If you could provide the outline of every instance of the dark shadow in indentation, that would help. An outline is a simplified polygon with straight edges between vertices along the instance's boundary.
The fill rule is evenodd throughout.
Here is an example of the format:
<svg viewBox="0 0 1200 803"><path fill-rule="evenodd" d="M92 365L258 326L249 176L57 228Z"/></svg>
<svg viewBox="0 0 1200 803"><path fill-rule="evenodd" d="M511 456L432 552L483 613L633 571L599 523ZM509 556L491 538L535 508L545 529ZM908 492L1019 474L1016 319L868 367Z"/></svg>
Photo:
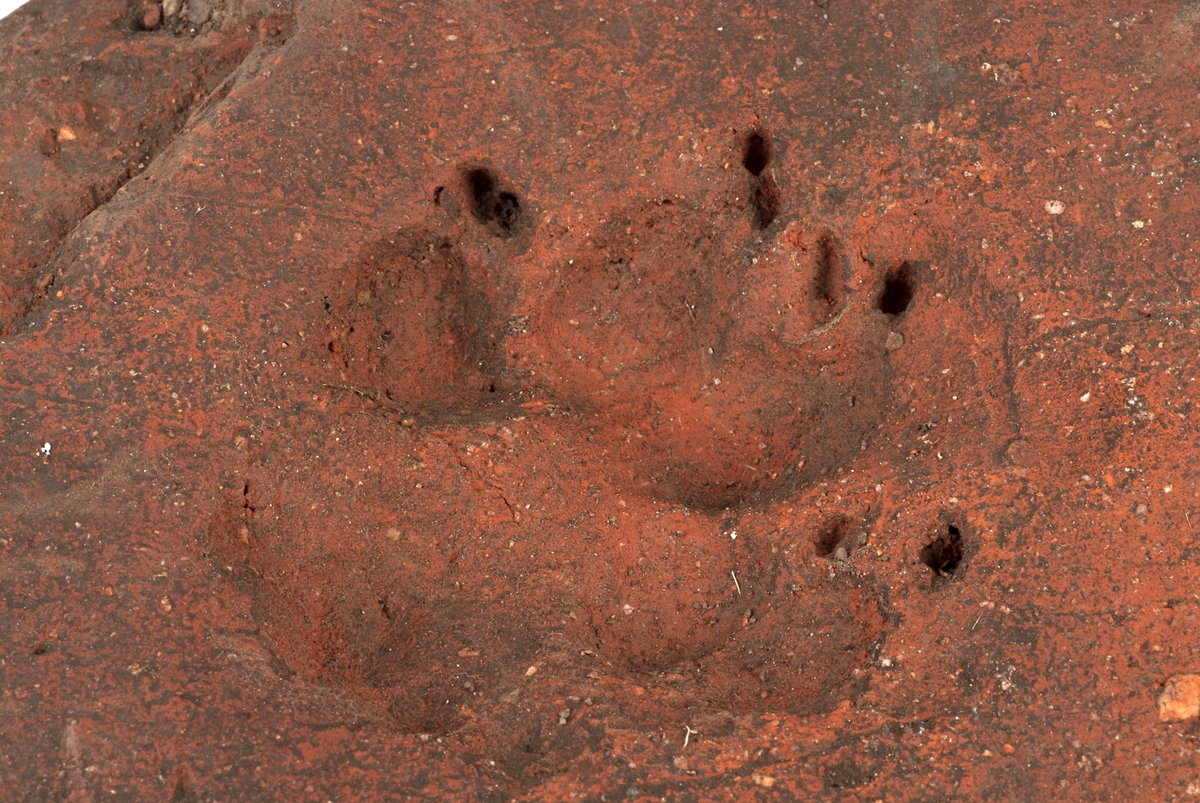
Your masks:
<svg viewBox="0 0 1200 803"><path fill-rule="evenodd" d="M162 12L157 3L150 3L143 0L127 0L126 7L125 23L129 31L137 33L156 30L162 22Z"/></svg>
<svg viewBox="0 0 1200 803"><path fill-rule="evenodd" d="M515 194L508 192L501 192L493 205L493 216L502 231L509 232L519 223L521 212L519 201Z"/></svg>
<svg viewBox="0 0 1200 803"><path fill-rule="evenodd" d="M845 540L850 528L850 521L845 516L838 516L827 520L823 523L814 538L814 545L816 553L819 557L829 557Z"/></svg>
<svg viewBox="0 0 1200 803"><path fill-rule="evenodd" d="M823 302L829 309L831 314L841 301L842 291L841 283L842 275L841 260L834 240L827 232L819 237L816 246L816 261L813 279L814 294L818 301Z"/></svg>
<svg viewBox="0 0 1200 803"><path fill-rule="evenodd" d="M963 540L960 529L954 524L943 522L934 538L919 552L919 561L933 571L935 580L954 576L962 561L964 554Z"/></svg>
<svg viewBox="0 0 1200 803"><path fill-rule="evenodd" d="M915 288L912 267L908 261L904 261L889 269L885 276L884 285L876 304L877 308L883 313L894 316L898 316L904 313L910 306L915 294Z"/></svg>
<svg viewBox="0 0 1200 803"><path fill-rule="evenodd" d="M470 194L472 205L472 212L480 222L491 222L491 206L495 192L495 180L492 174L485 169L479 168L466 171L465 180Z"/></svg>
<svg viewBox="0 0 1200 803"><path fill-rule="evenodd" d="M743 166L754 176L760 176L772 160L774 153L774 147L770 140L760 132L752 131L745 141L743 151Z"/></svg>
<svg viewBox="0 0 1200 803"><path fill-rule="evenodd" d="M509 237L520 224L522 209L517 195L509 191L501 190L496 177L492 172L484 168L474 168L465 172L464 180L470 199L472 214L481 224L496 224L501 237Z"/></svg>
<svg viewBox="0 0 1200 803"><path fill-rule="evenodd" d="M742 165L755 178L751 198L755 228L760 230L768 227L778 218L782 206L779 188L772 174L767 169L775 157L775 147L769 135L757 130L751 132L744 141Z"/></svg>

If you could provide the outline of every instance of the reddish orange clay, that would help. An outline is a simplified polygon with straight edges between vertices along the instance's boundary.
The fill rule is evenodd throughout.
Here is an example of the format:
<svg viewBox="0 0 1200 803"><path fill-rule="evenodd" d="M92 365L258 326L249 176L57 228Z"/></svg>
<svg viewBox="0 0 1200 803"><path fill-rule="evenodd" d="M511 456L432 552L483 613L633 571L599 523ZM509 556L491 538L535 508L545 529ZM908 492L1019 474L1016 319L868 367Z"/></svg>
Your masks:
<svg viewBox="0 0 1200 803"><path fill-rule="evenodd" d="M628 800L1101 801L1200 799L1200 550L1197 279L1200 13L1185 3L636 2L368 3L351 0L33 0L0 26L0 773L0 801L624 801Z"/></svg>

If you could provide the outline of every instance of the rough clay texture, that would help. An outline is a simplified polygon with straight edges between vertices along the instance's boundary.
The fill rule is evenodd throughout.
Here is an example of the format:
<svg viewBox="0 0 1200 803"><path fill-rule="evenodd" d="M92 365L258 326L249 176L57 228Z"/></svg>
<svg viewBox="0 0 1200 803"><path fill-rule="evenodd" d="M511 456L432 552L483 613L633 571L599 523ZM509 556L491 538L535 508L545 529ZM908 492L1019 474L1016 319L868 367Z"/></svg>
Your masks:
<svg viewBox="0 0 1200 803"><path fill-rule="evenodd" d="M1009 8L974 2L567 3L139 2L37 0L0 24L0 641L0 800L126 801L463 799L1188 800L1200 794L1193 676L1200 667L1194 383L1200 343L1195 315L1200 13L1187 3L1061 3Z"/></svg>

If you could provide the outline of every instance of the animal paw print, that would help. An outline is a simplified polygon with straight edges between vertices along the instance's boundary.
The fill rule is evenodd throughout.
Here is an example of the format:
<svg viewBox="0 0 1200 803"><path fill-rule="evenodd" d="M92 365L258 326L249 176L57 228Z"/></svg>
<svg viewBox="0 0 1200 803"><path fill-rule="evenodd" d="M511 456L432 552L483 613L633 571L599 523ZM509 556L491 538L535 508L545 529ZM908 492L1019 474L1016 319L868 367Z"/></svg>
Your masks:
<svg viewBox="0 0 1200 803"><path fill-rule="evenodd" d="M859 289L872 285L871 265L848 255L838 236L827 228L788 219L772 167L776 149L768 133L754 129L742 141L744 207L723 212L691 206L684 199L668 196L614 212L592 233L587 246L557 268L551 289L533 305L532 327L515 339L529 344L510 349L525 356L524 369L547 378L547 391L586 415L616 464L631 466L636 486L661 500L715 511L786 494L839 466L860 449L884 403L890 378L886 349L887 321ZM743 217L742 225L720 219L725 213Z"/></svg>
<svg viewBox="0 0 1200 803"><path fill-rule="evenodd" d="M419 423L448 424L501 419L538 397L579 414L611 457L611 471L652 497L698 509L719 510L785 495L838 467L861 449L885 401L890 378L886 344L889 317L903 313L912 299L912 274L907 262L889 272L875 300L861 290L880 284L868 262L849 253L833 230L788 218L773 168L777 150L768 132L755 128L740 141L742 177L732 209L704 209L672 195L612 210L567 257L533 249L532 224L518 192L492 168L470 165L433 192L434 213L425 227L403 229L373 244L351 265L337 291L326 299L329 359L336 372L325 383L352 388ZM541 264L536 282L524 275L517 262Z"/></svg>
<svg viewBox="0 0 1200 803"><path fill-rule="evenodd" d="M513 666L529 667L548 631L631 673L659 672L698 662L717 669L694 690L721 709L821 706L840 697L847 676L865 664L886 630L883 603L813 574L807 596L780 594L780 563L766 538L737 538L739 523L850 461L864 446L888 398L888 332L914 301L914 268L904 261L880 273L834 230L788 211L774 168L780 152L767 131L755 129L736 140L724 203L667 195L601 206L585 230L553 229L512 179L487 163L455 168L430 194L426 217L375 241L329 279L319 326L327 334L306 358L313 381L370 399L384 415L364 426L352 449L335 437L326 468L286 476L292 494L305 481L319 498L329 482L349 478L340 460L381 467L380 477L413 476L405 488L357 482L322 511L272 503L270 470L244 484L244 503L213 524L213 555L251 590L276 649L296 671L350 691L392 726L426 734L456 727L466 700L501 710L510 698L493 694ZM838 651L797 650L780 629L746 630L763 616L835 637ZM854 547L845 522L821 527L816 551L834 560ZM351 521L363 537L341 537ZM935 554L935 572L952 570Z"/></svg>

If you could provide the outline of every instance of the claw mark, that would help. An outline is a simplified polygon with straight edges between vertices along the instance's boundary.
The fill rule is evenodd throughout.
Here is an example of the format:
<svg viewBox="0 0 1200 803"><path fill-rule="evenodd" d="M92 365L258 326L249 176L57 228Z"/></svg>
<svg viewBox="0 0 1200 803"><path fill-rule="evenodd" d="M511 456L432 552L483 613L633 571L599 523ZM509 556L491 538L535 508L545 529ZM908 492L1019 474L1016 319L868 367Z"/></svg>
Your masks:
<svg viewBox="0 0 1200 803"><path fill-rule="evenodd" d="M886 314L893 316L898 316L904 313L909 307L913 299L915 292L912 267L909 262L904 261L890 269L885 276L884 286L876 305L879 310Z"/></svg>
<svg viewBox="0 0 1200 803"><path fill-rule="evenodd" d="M781 212L781 201L779 189L772 172L766 172L774 157L775 151L772 141L760 131L754 131L745 139L743 150L743 166L755 179L751 198L754 214L754 224L756 229L764 229L770 226Z"/></svg>

